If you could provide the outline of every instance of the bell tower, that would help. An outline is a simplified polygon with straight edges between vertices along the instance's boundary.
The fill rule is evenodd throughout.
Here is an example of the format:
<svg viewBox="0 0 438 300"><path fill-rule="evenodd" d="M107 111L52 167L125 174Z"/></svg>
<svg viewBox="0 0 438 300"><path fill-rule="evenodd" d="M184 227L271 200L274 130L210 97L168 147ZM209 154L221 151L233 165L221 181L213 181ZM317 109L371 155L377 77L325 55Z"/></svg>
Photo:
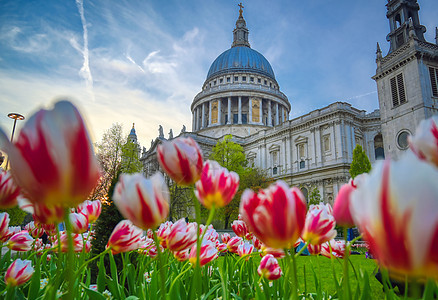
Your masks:
<svg viewBox="0 0 438 300"><path fill-rule="evenodd" d="M426 28L420 22L419 13L420 7L416 0L388 0L386 5L390 31L387 37L390 47L387 55L383 56L379 44L377 44L376 59L377 68L376 73L372 78L376 81L379 101L382 132L385 156L397 159L409 146L406 138L415 132L416 127L420 121L438 113L438 45L425 40L424 35Z"/></svg>

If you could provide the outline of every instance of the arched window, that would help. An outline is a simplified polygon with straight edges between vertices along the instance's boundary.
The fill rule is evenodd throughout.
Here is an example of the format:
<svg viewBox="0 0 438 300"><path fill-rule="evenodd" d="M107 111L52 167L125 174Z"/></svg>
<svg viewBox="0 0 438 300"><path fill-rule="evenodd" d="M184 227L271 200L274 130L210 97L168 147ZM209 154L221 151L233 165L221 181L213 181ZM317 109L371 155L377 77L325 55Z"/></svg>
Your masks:
<svg viewBox="0 0 438 300"><path fill-rule="evenodd" d="M374 144L375 158L376 160L381 159L385 159L384 150L383 139L381 134L380 133L374 137Z"/></svg>

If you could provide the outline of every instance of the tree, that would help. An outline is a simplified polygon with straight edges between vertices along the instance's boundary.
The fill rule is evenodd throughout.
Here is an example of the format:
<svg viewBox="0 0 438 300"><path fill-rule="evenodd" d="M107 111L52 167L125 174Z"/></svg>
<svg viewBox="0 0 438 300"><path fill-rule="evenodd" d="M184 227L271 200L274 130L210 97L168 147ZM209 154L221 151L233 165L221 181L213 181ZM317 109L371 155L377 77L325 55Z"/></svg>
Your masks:
<svg viewBox="0 0 438 300"><path fill-rule="evenodd" d="M354 150L353 153L353 157L349 172L351 177L354 178L358 175L363 173L367 173L370 172L371 168L371 164L367 156L363 150L361 145L357 145Z"/></svg>
<svg viewBox="0 0 438 300"><path fill-rule="evenodd" d="M0 213L5 212L9 213L8 214L10 219L9 226L21 226L27 214L26 212L22 210L17 206L14 207L6 209L0 209Z"/></svg>
<svg viewBox="0 0 438 300"><path fill-rule="evenodd" d="M133 143L129 138L126 143L122 145L122 155L121 153L122 161L122 165L121 165L123 174L124 173L134 173L141 172L142 170L142 165L139 159L139 145L135 143Z"/></svg>
<svg viewBox="0 0 438 300"><path fill-rule="evenodd" d="M311 192L308 198L308 206L313 205L318 205L321 201L321 196L319 191L317 187L314 187L314 188Z"/></svg>
<svg viewBox="0 0 438 300"><path fill-rule="evenodd" d="M232 135L226 135L223 140L219 142L213 147L212 152L210 159L217 161L220 165L226 168L230 171L233 171L240 175L240 174L244 172L247 165L247 161L245 156L244 151L242 146L232 141Z"/></svg>

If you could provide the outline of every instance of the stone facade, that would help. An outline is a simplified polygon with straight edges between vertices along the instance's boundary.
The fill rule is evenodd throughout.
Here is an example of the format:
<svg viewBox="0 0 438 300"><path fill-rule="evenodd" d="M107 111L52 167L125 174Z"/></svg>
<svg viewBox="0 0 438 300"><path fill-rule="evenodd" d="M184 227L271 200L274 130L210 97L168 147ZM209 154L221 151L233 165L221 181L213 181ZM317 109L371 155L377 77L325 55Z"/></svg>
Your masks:
<svg viewBox="0 0 438 300"><path fill-rule="evenodd" d="M220 55L212 64L201 92L196 95L191 106L192 116L192 132L182 131L179 136L189 136L196 140L202 149L206 158L210 155L212 147L226 135L231 134L234 141L242 145L250 165L267 171L274 180L282 179L290 185L300 187L306 196L316 187L325 202L333 203L341 185L349 180L349 170L354 147L360 143L372 163L386 156L397 158L406 148L397 145L397 141L407 137L402 133L412 134L419 121L437 113L438 89L438 46L425 41L423 35L425 27L419 24L417 0L392 0L387 3L391 46L389 54L383 58L378 45L376 74L373 78L377 84L380 110L369 113L359 110L344 102L337 102L294 119L288 119L291 106L287 97L282 92L269 63L261 54L250 48L246 24L241 11L233 32L234 40L231 48ZM156 146L165 139L161 133L152 143L150 149L142 154L145 175L150 176L159 169L156 157Z"/></svg>

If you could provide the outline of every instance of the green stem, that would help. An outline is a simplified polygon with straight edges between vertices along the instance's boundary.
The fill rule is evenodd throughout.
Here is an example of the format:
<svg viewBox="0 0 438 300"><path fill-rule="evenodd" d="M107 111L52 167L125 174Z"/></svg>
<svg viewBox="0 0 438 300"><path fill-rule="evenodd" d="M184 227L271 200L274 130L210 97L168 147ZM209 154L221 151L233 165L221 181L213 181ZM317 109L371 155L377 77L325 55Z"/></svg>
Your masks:
<svg viewBox="0 0 438 300"><path fill-rule="evenodd" d="M162 255L161 250L160 243L156 234L154 230L153 232L154 238L157 249L158 258L159 266L160 279L161 289L161 298L164 300L165 300L166 296L165 281L164 267L164 263L162 260Z"/></svg>
<svg viewBox="0 0 438 300"><path fill-rule="evenodd" d="M191 265L190 267L189 262L187 262L183 267L182 269L186 266L188 265L188 269L187 267L184 271L180 272L180 273L173 281L170 287L169 294L170 298L171 297L173 288L178 279L182 277L185 273L191 269Z"/></svg>
<svg viewBox="0 0 438 300"><path fill-rule="evenodd" d="M201 244L200 233L200 206L199 202L197 198L194 194L194 190L192 188L193 194L193 198L195 210L195 215L197 226L197 241L196 246L197 244L196 261L194 279L194 284L195 288L194 291L195 293L194 298L200 298L201 294L201 290L202 288L201 284L200 253Z"/></svg>
<svg viewBox="0 0 438 300"><path fill-rule="evenodd" d="M71 271L75 269L74 266L74 253L73 244L72 227L69 219L70 209L65 207L64 211L65 215L64 220L67 237L68 244L67 261L66 268L64 273L66 278L68 291L66 295L66 300L74 299L74 291L75 277L76 273ZM61 244L61 241L58 243Z"/></svg>
<svg viewBox="0 0 438 300"><path fill-rule="evenodd" d="M89 264L89 263L103 255L104 255L110 251L111 250L110 246L109 248L105 249L106 250L102 252L92 258L87 261L86 261L80 266L76 272L76 275L80 273L83 268Z"/></svg>
<svg viewBox="0 0 438 300"><path fill-rule="evenodd" d="M215 204L213 203L210 211L209 216L205 225L205 229L201 237L201 244L202 242L202 241L207 231L208 227L211 223L214 217L215 213Z"/></svg>
<svg viewBox="0 0 438 300"><path fill-rule="evenodd" d="M307 249L309 242L306 242L304 246L295 254L295 258L299 257L303 252Z"/></svg>
<svg viewBox="0 0 438 300"><path fill-rule="evenodd" d="M292 299L298 299L298 286L297 273L297 269L295 253L295 248L292 247L292 256L291 254L293 271L292 273L293 287L294 287L292 290Z"/></svg>
<svg viewBox="0 0 438 300"><path fill-rule="evenodd" d="M350 245L348 242L347 233L348 233L348 229L344 227L343 231L345 242L344 262L343 267L343 279L342 283L343 287L343 295L345 300L346 300L350 299L351 291L350 292L349 275L349 268L348 268Z"/></svg>

